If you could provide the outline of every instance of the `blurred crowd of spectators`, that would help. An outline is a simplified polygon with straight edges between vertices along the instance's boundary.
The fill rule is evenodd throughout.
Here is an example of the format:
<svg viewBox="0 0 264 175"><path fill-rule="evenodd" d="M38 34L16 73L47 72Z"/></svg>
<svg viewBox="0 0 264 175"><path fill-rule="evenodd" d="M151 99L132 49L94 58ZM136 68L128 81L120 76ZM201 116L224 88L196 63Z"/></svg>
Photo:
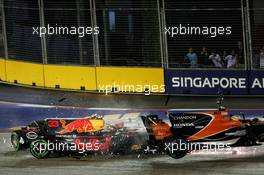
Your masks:
<svg viewBox="0 0 264 175"><path fill-rule="evenodd" d="M237 68L239 63L239 53L236 53L235 49L228 52L224 51L224 52L220 54L215 50L208 51L207 47L203 47L199 53L194 52L193 48L190 47L188 50L188 53L185 55L184 60L185 63L190 65L190 68L233 68Z"/></svg>
<svg viewBox="0 0 264 175"><path fill-rule="evenodd" d="M254 52L253 59L253 67L257 69L259 68L264 69L264 45L262 48L258 49Z"/></svg>
<svg viewBox="0 0 264 175"><path fill-rule="evenodd" d="M240 50L233 49L229 51L218 52L214 50L209 51L207 47L202 47L201 51L199 52L195 52L193 48L191 46L188 50L188 52L184 57L184 64L191 68L223 68L232 69L239 68L239 64L242 64L239 62L243 62L243 53L242 49ZM252 63L254 68L259 69L264 69L264 46L254 51L254 53Z"/></svg>

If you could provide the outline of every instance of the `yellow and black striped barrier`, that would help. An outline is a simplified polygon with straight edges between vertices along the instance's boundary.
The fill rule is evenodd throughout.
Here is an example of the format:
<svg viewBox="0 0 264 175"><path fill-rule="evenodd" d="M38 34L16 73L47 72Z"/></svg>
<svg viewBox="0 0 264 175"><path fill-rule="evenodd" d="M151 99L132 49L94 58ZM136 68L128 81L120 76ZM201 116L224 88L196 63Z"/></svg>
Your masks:
<svg viewBox="0 0 264 175"><path fill-rule="evenodd" d="M155 87L155 92L161 93L165 93L164 78L164 72L163 68L149 68L115 67L100 67L84 66L40 64L4 59L0 59L0 80L7 83L45 88L49 88L71 90L103 91L116 88L115 91L130 92L145 92L146 89L140 87ZM152 88L149 90L152 91Z"/></svg>

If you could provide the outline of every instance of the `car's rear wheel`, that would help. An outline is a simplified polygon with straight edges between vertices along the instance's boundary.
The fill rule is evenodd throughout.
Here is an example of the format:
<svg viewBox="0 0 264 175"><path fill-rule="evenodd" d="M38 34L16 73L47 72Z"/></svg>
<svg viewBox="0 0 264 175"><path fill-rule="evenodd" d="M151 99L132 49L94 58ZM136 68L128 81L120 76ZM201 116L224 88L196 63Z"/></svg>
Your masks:
<svg viewBox="0 0 264 175"><path fill-rule="evenodd" d="M40 159L47 158L49 156L50 152L48 148L48 144L47 141L41 139L39 140L33 141L30 146L30 152L35 158Z"/></svg>
<svg viewBox="0 0 264 175"><path fill-rule="evenodd" d="M20 132L19 131L15 131L11 133L11 143L13 147L15 150L15 151L19 151L19 150L23 149L23 145L21 141L21 139L23 139L23 137L22 137ZM22 140L23 141L24 143L24 140Z"/></svg>

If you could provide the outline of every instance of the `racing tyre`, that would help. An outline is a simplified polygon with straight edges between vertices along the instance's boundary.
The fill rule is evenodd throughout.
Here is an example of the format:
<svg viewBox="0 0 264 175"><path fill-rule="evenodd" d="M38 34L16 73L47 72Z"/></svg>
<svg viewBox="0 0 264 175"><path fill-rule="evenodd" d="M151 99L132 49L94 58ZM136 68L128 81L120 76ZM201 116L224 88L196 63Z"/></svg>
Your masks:
<svg viewBox="0 0 264 175"><path fill-rule="evenodd" d="M23 144L24 140L22 136L21 137L21 132L17 131L15 131L11 133L11 143L13 147L15 150L16 151L22 150L23 148Z"/></svg>
<svg viewBox="0 0 264 175"><path fill-rule="evenodd" d="M165 150L167 154L171 157L175 159L179 159L185 157L187 155L188 151L187 146L188 146L188 142L186 140L178 138L172 138L168 139L165 143Z"/></svg>
<svg viewBox="0 0 264 175"><path fill-rule="evenodd" d="M47 141L40 139L41 140L37 140L31 143L30 146L30 152L35 158L40 159L47 158L49 156L50 152L48 148L48 144Z"/></svg>

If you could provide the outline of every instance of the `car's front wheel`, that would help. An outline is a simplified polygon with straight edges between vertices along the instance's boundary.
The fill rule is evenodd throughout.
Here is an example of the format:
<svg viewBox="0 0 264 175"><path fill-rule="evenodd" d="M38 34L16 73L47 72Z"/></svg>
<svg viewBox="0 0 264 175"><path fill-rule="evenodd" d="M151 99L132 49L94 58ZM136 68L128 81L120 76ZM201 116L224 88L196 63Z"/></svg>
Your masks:
<svg viewBox="0 0 264 175"><path fill-rule="evenodd" d="M23 144L24 140L19 131L15 131L11 133L11 143L12 145L15 150L15 151L19 151L19 150L23 149Z"/></svg>

